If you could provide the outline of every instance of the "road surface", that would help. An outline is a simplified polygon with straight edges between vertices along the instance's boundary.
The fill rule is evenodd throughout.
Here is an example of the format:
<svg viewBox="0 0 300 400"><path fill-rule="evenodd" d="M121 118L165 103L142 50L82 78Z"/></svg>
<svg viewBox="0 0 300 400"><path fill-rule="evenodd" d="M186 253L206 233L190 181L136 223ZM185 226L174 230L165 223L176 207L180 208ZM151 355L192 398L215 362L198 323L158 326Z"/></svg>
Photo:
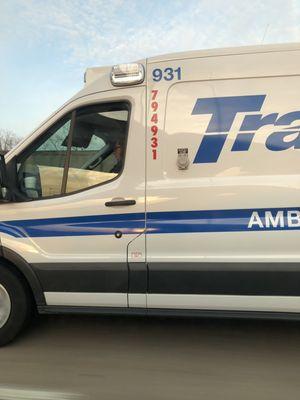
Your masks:
<svg viewBox="0 0 300 400"><path fill-rule="evenodd" d="M153 400L157 399L176 400L202 399L225 400L248 400L259 399L286 400L300 398L300 322L283 321L227 320L215 319L183 319L83 316L44 316L39 318L27 331L12 344L0 350L0 400L48 399L96 399Z"/></svg>

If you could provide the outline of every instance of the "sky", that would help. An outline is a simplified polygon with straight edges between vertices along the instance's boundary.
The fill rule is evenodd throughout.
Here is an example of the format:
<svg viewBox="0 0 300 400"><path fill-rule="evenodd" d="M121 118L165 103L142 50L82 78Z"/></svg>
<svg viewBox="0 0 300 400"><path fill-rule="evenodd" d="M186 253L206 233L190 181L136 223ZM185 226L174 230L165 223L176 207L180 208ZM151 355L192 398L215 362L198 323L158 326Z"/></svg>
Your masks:
<svg viewBox="0 0 300 400"><path fill-rule="evenodd" d="M21 137L29 134L38 125L82 87L84 72L87 67L109 65L124 62L128 62L155 55L173 52L221 47L290 42L300 41L300 0L136 0L0 0L0 129L11 130Z"/></svg>

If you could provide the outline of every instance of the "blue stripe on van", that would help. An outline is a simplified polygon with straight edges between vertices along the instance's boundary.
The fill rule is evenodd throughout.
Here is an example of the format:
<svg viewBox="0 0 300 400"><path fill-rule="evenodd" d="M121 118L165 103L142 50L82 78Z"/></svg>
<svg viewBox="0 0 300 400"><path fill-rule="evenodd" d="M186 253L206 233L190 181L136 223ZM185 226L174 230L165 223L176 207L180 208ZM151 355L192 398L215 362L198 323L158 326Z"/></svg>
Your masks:
<svg viewBox="0 0 300 400"><path fill-rule="evenodd" d="M289 208L247 209L225 210L185 211L151 212L147 213L147 234L183 233L228 232L275 230L299 230L300 227L294 226L288 226L287 217L287 211L300 211L299 207ZM145 213L127 213L125 214L99 215L89 216L54 218L22 220L5 221L0 223L0 232L4 233L17 238L26 237L43 237L76 236L101 235L113 235L116 230L120 230L125 234L137 234L142 232L145 227ZM270 212L274 218L279 210L284 213L284 226L272 226L267 228L265 222L265 211ZM248 228L249 221L253 211L257 211L264 226L264 227L255 226Z"/></svg>
<svg viewBox="0 0 300 400"><path fill-rule="evenodd" d="M236 210L216 210L194 211L157 212L147 213L147 232L154 234L177 233L191 233L196 232L200 233L211 232L230 232L264 230L264 228L260 228L256 226L250 229L248 227L249 221L253 211L257 211L261 217L262 222L264 223L264 211L270 211L275 215L279 209L238 209ZM278 229L280 228L266 228L266 230ZM294 208L290 210L296 210Z"/></svg>
<svg viewBox="0 0 300 400"><path fill-rule="evenodd" d="M131 214L102 215L75 217L51 218L41 219L19 220L0 222L0 232L16 237L33 237L74 236L105 235L110 235L114 234L116 230L122 230L123 234L137 234L143 231L145 227L145 213L133 213Z"/></svg>

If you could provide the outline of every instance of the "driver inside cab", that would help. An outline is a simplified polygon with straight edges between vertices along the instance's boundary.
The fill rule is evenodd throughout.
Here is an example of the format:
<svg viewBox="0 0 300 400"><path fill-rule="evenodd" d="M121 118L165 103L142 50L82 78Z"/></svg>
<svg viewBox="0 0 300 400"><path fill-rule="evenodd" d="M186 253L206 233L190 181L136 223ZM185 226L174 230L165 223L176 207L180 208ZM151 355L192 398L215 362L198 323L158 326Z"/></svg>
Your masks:
<svg viewBox="0 0 300 400"><path fill-rule="evenodd" d="M115 143L115 145L113 151L101 164L101 170L105 172L115 173L118 174L121 172L123 165L124 146L122 142L120 140Z"/></svg>

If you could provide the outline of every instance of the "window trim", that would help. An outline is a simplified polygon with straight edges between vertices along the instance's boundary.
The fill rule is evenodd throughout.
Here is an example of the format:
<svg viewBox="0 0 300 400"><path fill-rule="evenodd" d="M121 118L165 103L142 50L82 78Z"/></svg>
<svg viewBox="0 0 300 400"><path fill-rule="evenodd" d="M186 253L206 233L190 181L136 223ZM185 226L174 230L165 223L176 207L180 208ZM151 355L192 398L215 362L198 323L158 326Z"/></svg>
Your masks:
<svg viewBox="0 0 300 400"><path fill-rule="evenodd" d="M119 100L107 102L95 102L77 107L70 110L63 115L51 125L34 140L21 152L14 157L10 162L14 163L15 175L17 179L17 164L27 156L33 153L32 148L37 149L43 142L46 135L47 138L47 133L51 131L59 122L70 116L70 126L67 138L68 138L68 144L63 174L61 193L50 196L41 197L36 199L30 199L17 188L17 192L21 193L15 201L22 202L40 201L59 198L76 194L108 184L118 179L123 173L125 167L129 132L130 130L132 105L129 100L123 100L119 99ZM98 184L67 193L66 191L68 174L71 156L71 147L77 111L83 108L87 108L93 106L114 106L119 104L125 106L124 109L128 110L128 115L126 131L124 155L124 160L121 171L113 178ZM63 188L65 191L63 194Z"/></svg>
<svg viewBox="0 0 300 400"><path fill-rule="evenodd" d="M71 151L73 135L76 119L76 110L72 111L70 127L68 134L67 141L67 149L64 167L63 175L62 180L61 191L60 195L62 195L66 194L67 182L69 171L71 156Z"/></svg>

